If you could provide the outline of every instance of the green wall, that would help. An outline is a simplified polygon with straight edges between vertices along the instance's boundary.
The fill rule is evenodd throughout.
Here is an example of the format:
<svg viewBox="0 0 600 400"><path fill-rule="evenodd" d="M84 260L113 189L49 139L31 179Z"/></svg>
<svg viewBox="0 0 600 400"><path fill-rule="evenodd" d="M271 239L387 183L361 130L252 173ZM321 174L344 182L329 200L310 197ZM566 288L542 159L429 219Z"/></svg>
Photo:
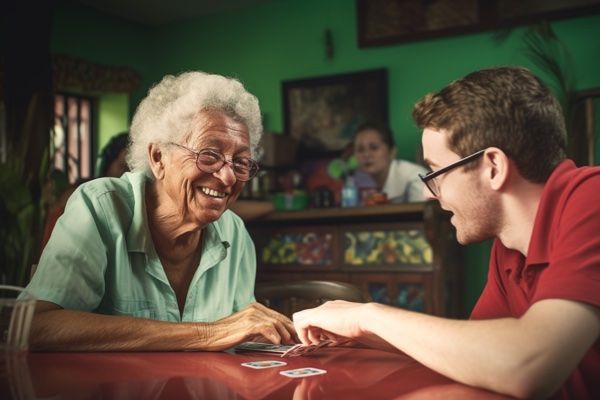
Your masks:
<svg viewBox="0 0 600 400"><path fill-rule="evenodd" d="M52 41L53 51L81 57L108 64L129 66L143 72L145 87L131 95L131 113L146 91L149 84L158 81L163 75L196 69L237 77L258 97L266 117L266 129L282 132L281 80L286 80L350 72L384 67L388 69L390 125L395 133L401 158L413 158L415 146L420 142L420 133L410 120L410 111L413 103L427 92L437 90L453 80L475 70L495 65L521 64L544 76L524 54L519 29L501 46L494 46L491 32L387 46L358 49L357 39L355 1L349 0L280 0L256 6L242 11L216 15L151 29L85 10L63 0L55 12L55 30ZM600 14L573 19L553 22L552 27L570 50L575 63L578 90L600 86ZM466 294L467 310L471 309L485 282L490 243L468 246L465 252ZM333 33L334 55L331 60L325 57L324 33L327 28Z"/></svg>
<svg viewBox="0 0 600 400"><path fill-rule="evenodd" d="M114 135L129 130L129 116L130 112L129 101L129 96L125 94L108 93L99 97L99 114L98 129L97 148L101 150Z"/></svg>
<svg viewBox="0 0 600 400"><path fill-rule="evenodd" d="M149 70L153 64L152 59L155 49L151 39L154 34L154 30L94 11L67 0L57 0L53 15L53 27L51 41L51 51L55 54L63 54L109 66L120 66L132 68L142 73L142 83L140 88L131 95L127 111L129 119L138 102L145 94L151 82Z"/></svg>

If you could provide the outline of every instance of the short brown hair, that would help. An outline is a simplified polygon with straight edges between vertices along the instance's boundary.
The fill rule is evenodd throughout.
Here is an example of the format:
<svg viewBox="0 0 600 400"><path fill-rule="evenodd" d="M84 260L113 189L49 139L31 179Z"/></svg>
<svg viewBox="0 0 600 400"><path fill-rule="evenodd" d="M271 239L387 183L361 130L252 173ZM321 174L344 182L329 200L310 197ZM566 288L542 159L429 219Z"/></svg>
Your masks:
<svg viewBox="0 0 600 400"><path fill-rule="evenodd" d="M567 137L564 118L560 104L549 88L537 77L524 67L502 66L481 70L470 74L449 84L437 93L429 93L417 102L412 111L413 118L421 129L428 128L446 132L449 148L462 157L488 147L497 147L504 151L515 163L518 170L523 177L533 182L541 183L546 181L556 166L566 158Z"/></svg>

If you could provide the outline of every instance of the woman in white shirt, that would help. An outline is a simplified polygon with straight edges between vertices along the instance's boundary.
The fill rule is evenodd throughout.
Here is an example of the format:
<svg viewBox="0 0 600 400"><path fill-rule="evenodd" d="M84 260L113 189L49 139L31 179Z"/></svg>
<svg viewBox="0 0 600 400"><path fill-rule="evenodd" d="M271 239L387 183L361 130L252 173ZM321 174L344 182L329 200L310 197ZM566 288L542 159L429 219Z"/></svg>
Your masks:
<svg viewBox="0 0 600 400"><path fill-rule="evenodd" d="M391 131L386 127L373 124L363 124L354 135L354 154L359 166L359 170L369 175L373 180L379 191L386 193L389 203L419 202L425 200L423 193L423 184L418 176L419 173L424 174L428 172L426 168L415 163L395 158L397 149L394 143Z"/></svg>

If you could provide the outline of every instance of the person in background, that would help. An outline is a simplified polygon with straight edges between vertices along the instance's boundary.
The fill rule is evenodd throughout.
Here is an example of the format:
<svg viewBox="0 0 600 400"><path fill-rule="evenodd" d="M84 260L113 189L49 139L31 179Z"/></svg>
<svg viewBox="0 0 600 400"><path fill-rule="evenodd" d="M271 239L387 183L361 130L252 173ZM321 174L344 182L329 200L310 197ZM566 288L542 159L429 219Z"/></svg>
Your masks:
<svg viewBox="0 0 600 400"><path fill-rule="evenodd" d="M125 158L127 151L129 132L122 132L112 137L108 143L103 148L99 157L99 166L96 174L100 177L119 177L124 173L129 171Z"/></svg>
<svg viewBox="0 0 600 400"><path fill-rule="evenodd" d="M31 329L30 348L34 351L116 351L225 350L245 341L259 341L290 344L297 341L293 324L288 318L257 303L253 295L256 269L255 248L240 218L227 209L236 201L245 184L259 171L255 160L262 129L258 100L235 79L198 72L188 72L167 77L151 89L136 111L131 125L127 161L131 170L118 178L99 178L80 185L71 196L64 214L58 221L27 290L38 299Z"/></svg>
<svg viewBox="0 0 600 400"><path fill-rule="evenodd" d="M319 342L324 336L338 340L358 340L376 348L400 350L430 368L459 382L522 398L600 399L600 234L600 167L578 167L566 157L567 134L560 104L547 86L528 70L520 67L505 66L486 69L472 73L421 99L413 108L413 117L421 128L425 162L433 171L422 176L426 198L439 201L442 208L453 213L451 220L461 244L468 244L494 238L487 283L468 321L451 320L374 303L359 304L337 301L297 313L293 317L299 336L303 343Z"/></svg>
<svg viewBox="0 0 600 400"><path fill-rule="evenodd" d="M99 165L97 172L97 177L120 177L123 173L129 171L125 158L128 141L128 132L123 132L112 137L110 141L104 146L99 156ZM41 241L40 252L44 249L49 239L58 219L64 212L68 200L71 195L79 185L90 179L84 179L70 184L55 197L55 201L48 204L46 211L45 223Z"/></svg>
<svg viewBox="0 0 600 400"><path fill-rule="evenodd" d="M371 177L379 191L386 194L389 203L421 202L425 200L422 189L422 184L418 177L419 172L423 174L427 171L423 166L404 160L396 159L397 148L394 143L392 133L386 126L368 123L359 127L354 134L353 143L354 155L358 163L359 169L357 173L364 172Z"/></svg>

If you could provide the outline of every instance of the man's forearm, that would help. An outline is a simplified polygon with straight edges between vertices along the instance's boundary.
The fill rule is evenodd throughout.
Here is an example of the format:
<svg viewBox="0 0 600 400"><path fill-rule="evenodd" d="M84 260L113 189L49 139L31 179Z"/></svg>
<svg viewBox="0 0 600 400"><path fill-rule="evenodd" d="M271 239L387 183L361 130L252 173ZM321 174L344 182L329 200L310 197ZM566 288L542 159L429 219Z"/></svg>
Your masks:
<svg viewBox="0 0 600 400"><path fill-rule="evenodd" d="M475 321L451 320L374 304L365 314L363 328L380 337L422 363L442 374L460 382L516 396L549 396L562 384L598 336L597 310L577 303L558 300L547 300L533 305L528 314L519 319L511 318ZM568 319L564 324L557 324L557 313Z"/></svg>

